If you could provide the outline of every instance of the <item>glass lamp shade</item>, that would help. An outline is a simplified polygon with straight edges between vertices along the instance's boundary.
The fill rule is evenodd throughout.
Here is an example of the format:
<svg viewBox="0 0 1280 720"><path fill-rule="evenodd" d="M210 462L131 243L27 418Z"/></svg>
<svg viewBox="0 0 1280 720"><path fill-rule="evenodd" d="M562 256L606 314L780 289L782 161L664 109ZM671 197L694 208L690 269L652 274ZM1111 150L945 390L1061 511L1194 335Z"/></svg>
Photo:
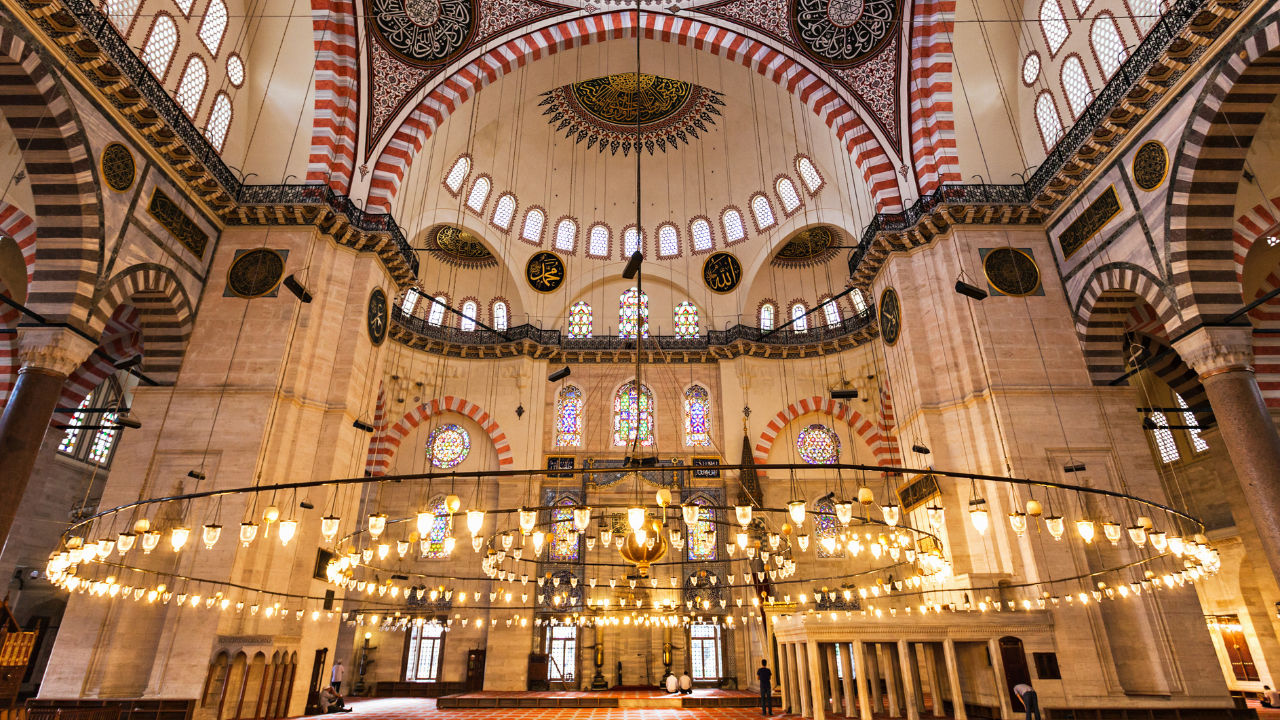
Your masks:
<svg viewBox="0 0 1280 720"><path fill-rule="evenodd" d="M768 542L771 549L776 550L779 546L781 542L781 536L776 533L770 533L768 537Z"/></svg>
<svg viewBox="0 0 1280 720"><path fill-rule="evenodd" d="M532 533L535 555L540 554L544 543L545 535L542 531L536 531Z"/></svg>
<svg viewBox="0 0 1280 720"><path fill-rule="evenodd" d="M445 555L450 555L456 546L456 539L451 536L447 536L443 543ZM425 543L426 541L422 541Z"/></svg>
<svg viewBox="0 0 1280 720"><path fill-rule="evenodd" d="M581 507L577 507L573 509L573 519L576 530L581 533L586 531L591 521L592 509L586 506Z"/></svg>
<svg viewBox="0 0 1280 720"><path fill-rule="evenodd" d="M854 505L852 501L842 501L835 503L835 510L838 521L843 525L846 526L852 521Z"/></svg>
<svg viewBox="0 0 1280 720"><path fill-rule="evenodd" d="M1164 553L1168 545L1165 533L1160 531L1149 532L1148 536L1153 548L1159 552Z"/></svg>
<svg viewBox="0 0 1280 720"><path fill-rule="evenodd" d="M518 513L519 520L519 524L521 531L524 535L530 534L535 526L537 521L537 511L521 508Z"/></svg>
<svg viewBox="0 0 1280 720"><path fill-rule="evenodd" d="M1140 547L1144 546L1148 537L1146 528L1141 525L1135 525L1128 528L1128 534L1133 542Z"/></svg>
<svg viewBox="0 0 1280 720"><path fill-rule="evenodd" d="M936 531L941 530L945 522L945 508L938 506L929 506L926 510L930 526Z"/></svg>
<svg viewBox="0 0 1280 720"><path fill-rule="evenodd" d="M296 520L291 520L280 521L279 536L283 546L287 546L290 541L295 537L298 523Z"/></svg>
<svg viewBox="0 0 1280 720"><path fill-rule="evenodd" d="M900 507L895 504L885 506L881 506L882 516L886 524L890 527L896 527L900 518Z"/></svg>
<svg viewBox="0 0 1280 720"><path fill-rule="evenodd" d="M869 548L873 558L878 559L882 556L883 548L879 543L870 543Z"/></svg>
<svg viewBox="0 0 1280 720"><path fill-rule="evenodd" d="M338 532L340 524L340 518L336 516L327 516L322 519L322 535L326 542L332 542Z"/></svg>
<svg viewBox="0 0 1280 720"><path fill-rule="evenodd" d="M115 546L115 540L102 539L97 542L97 553L100 558L105 559L109 556Z"/></svg>
<svg viewBox="0 0 1280 720"><path fill-rule="evenodd" d="M807 551L809 547L810 543L810 536L806 534L799 534L797 538L801 551Z"/></svg>
<svg viewBox="0 0 1280 720"><path fill-rule="evenodd" d="M1065 530L1064 519L1060 516L1049 516L1044 519L1048 532L1053 536L1055 540L1061 540Z"/></svg>
<svg viewBox="0 0 1280 720"><path fill-rule="evenodd" d="M698 521L700 513L700 506L690 503L686 503L681 506L682 515L684 522L688 525L692 525Z"/></svg>
<svg viewBox="0 0 1280 720"><path fill-rule="evenodd" d="M675 528L671 528L669 534L671 544L679 548L683 548L684 540L682 532Z"/></svg>
<svg viewBox="0 0 1280 720"><path fill-rule="evenodd" d="M279 508L273 505L271 505L264 510L263 519L268 524L276 521L279 517Z"/></svg>
<svg viewBox="0 0 1280 720"><path fill-rule="evenodd" d="M834 554L836 547L836 539L831 536L823 538L819 541L822 547L827 554Z"/></svg>
<svg viewBox="0 0 1280 720"><path fill-rule="evenodd" d="M744 527L748 526L751 523L753 506L747 505L740 505L735 507L735 512L736 518L739 524Z"/></svg>
<svg viewBox="0 0 1280 720"><path fill-rule="evenodd" d="M599 536L601 544L606 548L610 545L613 539L613 532L609 529L601 528Z"/></svg>
<svg viewBox="0 0 1280 720"><path fill-rule="evenodd" d="M1025 533L1027 529L1027 517L1025 513L1015 511L1009 514L1009 521L1012 528L1018 537L1022 537Z"/></svg>
<svg viewBox="0 0 1280 720"><path fill-rule="evenodd" d="M739 548L745 548L748 542L749 538L747 533L743 532L738 532L735 539L736 543Z"/></svg>
<svg viewBox="0 0 1280 720"><path fill-rule="evenodd" d="M474 535L479 533L483 526L485 514L483 510L475 509L471 509L466 512L468 530Z"/></svg>
<svg viewBox="0 0 1280 720"><path fill-rule="evenodd" d="M377 553L380 560L385 559L389 553L390 549L389 545L385 543L378 544Z"/></svg>
<svg viewBox="0 0 1280 720"><path fill-rule="evenodd" d="M645 544L648 538L647 530L643 527L633 530L636 545L641 546Z"/></svg>
<svg viewBox="0 0 1280 720"><path fill-rule="evenodd" d="M989 515L985 500L976 500L970 502L970 508L969 512L972 525L979 534L984 535L989 525Z"/></svg>
<svg viewBox="0 0 1280 720"><path fill-rule="evenodd" d="M142 546L144 554L148 554L158 546L161 537L161 533L157 531L148 531L142 534Z"/></svg>
<svg viewBox="0 0 1280 720"><path fill-rule="evenodd" d="M416 513L416 526L418 533L421 537L426 537L429 533L434 523L434 516L429 512L424 511Z"/></svg>
<svg viewBox="0 0 1280 720"><path fill-rule="evenodd" d="M473 551L479 552L484 544L484 538L479 535L474 535L471 540L472 540Z"/></svg>
<svg viewBox="0 0 1280 720"><path fill-rule="evenodd" d="M1102 525L1104 536L1111 542L1112 546L1117 545L1122 535L1121 527L1117 523L1107 522Z"/></svg>
<svg viewBox="0 0 1280 720"><path fill-rule="evenodd" d="M213 524L203 525L202 539L207 549L212 549L219 539L222 528L222 525Z"/></svg>
<svg viewBox="0 0 1280 720"><path fill-rule="evenodd" d="M404 558L408 551L410 547L410 542L405 540L401 540L397 542L397 551L400 558Z"/></svg>
<svg viewBox="0 0 1280 720"><path fill-rule="evenodd" d="M803 524L806 514L806 501L802 499L795 499L787 503L788 512L794 524L798 527Z"/></svg>
<svg viewBox="0 0 1280 720"><path fill-rule="evenodd" d="M502 535L502 543L504 551L506 550L510 550L514 542L514 539L512 535L508 533Z"/></svg>
<svg viewBox="0 0 1280 720"><path fill-rule="evenodd" d="M239 537L243 547L248 547L256 537L259 526L253 522L241 523Z"/></svg>
<svg viewBox="0 0 1280 720"><path fill-rule="evenodd" d="M371 548L366 548L361 551L362 560L365 564L369 563L372 559L374 550Z"/></svg>
<svg viewBox="0 0 1280 720"><path fill-rule="evenodd" d="M1095 535L1095 527L1093 522L1088 520L1080 520L1076 523L1078 532L1083 540L1087 543L1091 543Z"/></svg>
<svg viewBox="0 0 1280 720"><path fill-rule="evenodd" d="M628 519L628 524L633 531L640 529L644 523L646 513L643 507L633 507L628 509L627 517Z"/></svg>
<svg viewBox="0 0 1280 720"><path fill-rule="evenodd" d="M190 529L185 527L175 527L171 532L171 543L175 552L179 551L186 543L190 533Z"/></svg>
<svg viewBox="0 0 1280 720"><path fill-rule="evenodd" d="M120 533L117 538L116 546L118 553L122 556L134 547L137 536L133 533Z"/></svg>
<svg viewBox="0 0 1280 720"><path fill-rule="evenodd" d="M387 518L386 514L378 513L368 515L368 530L370 535L373 539L377 539L385 529Z"/></svg>

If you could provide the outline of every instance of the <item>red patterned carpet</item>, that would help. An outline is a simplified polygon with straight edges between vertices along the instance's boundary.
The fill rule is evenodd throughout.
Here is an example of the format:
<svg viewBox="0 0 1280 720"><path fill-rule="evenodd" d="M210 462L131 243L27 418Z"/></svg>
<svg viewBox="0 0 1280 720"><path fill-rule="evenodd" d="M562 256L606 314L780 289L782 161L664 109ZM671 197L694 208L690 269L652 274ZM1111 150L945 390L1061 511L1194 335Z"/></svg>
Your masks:
<svg viewBox="0 0 1280 720"><path fill-rule="evenodd" d="M420 718L442 720L446 718L496 720L507 718L534 718L541 720L752 720L762 717L758 708L685 709L681 708L584 708L548 709L475 709L437 710L435 699L397 698L359 699L354 698L347 701L353 711L351 715L372 720L416 720ZM547 697L559 696L564 697L587 695L589 693L538 693ZM474 695L504 695L508 693L480 693ZM643 693L647 691L625 691L630 698L629 692ZM697 691L701 693L721 692L725 691ZM509 693L524 695L528 693Z"/></svg>

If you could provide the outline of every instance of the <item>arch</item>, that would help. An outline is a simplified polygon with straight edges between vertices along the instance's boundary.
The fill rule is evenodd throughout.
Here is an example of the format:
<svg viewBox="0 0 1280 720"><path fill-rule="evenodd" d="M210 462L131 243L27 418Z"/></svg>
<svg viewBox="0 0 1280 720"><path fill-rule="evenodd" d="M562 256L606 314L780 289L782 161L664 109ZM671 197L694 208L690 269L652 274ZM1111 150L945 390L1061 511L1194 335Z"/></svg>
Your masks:
<svg viewBox="0 0 1280 720"><path fill-rule="evenodd" d="M475 421L489 436L497 453L500 468L504 469L515 464L512 449L504 433L496 421L479 406L464 399L450 396L420 404L411 410L398 421L376 435L376 441L366 465L366 472L372 476L385 475L395 452L408 434L429 418L447 412L452 412L464 415Z"/></svg>
<svg viewBox="0 0 1280 720"><path fill-rule="evenodd" d="M313 32L315 48L314 115L306 183L329 184L334 191L343 194L349 193L353 174L359 110L359 58L354 5L353 0L311 0Z"/></svg>
<svg viewBox="0 0 1280 720"><path fill-rule="evenodd" d="M757 441L753 453L754 461L759 464L766 463L773 444L785 426L808 413L821 413L845 422L866 442L879 466L885 467L893 465L892 455L896 450L885 441L893 439L884 432L892 429L891 416L888 422L877 422L851 409L849 405L819 396L813 396L788 405L769 422Z"/></svg>
<svg viewBox="0 0 1280 720"><path fill-rule="evenodd" d="M59 402L62 407L77 407L98 386L117 371L117 366L140 355L145 358L143 342L142 310L130 304L119 304L106 324L99 341L98 352L92 354L74 371L69 375L64 383ZM55 413L50 421L50 425L64 423L66 416Z"/></svg>
<svg viewBox="0 0 1280 720"><path fill-rule="evenodd" d="M0 233L14 240L21 254L26 273L26 284L29 291L34 269L36 253L36 224L16 206L0 200ZM16 382L19 365L17 326L22 314L10 305L0 305L0 327L16 332L0 335L0 409L5 406ZM10 288L0 280L0 294L15 300L23 294L15 288Z"/></svg>
<svg viewBox="0 0 1280 720"><path fill-rule="evenodd" d="M13 239L17 244L22 256L25 267L28 286L32 283L37 251L37 228L35 222L20 209L16 206L0 199L0 233Z"/></svg>
<svg viewBox="0 0 1280 720"><path fill-rule="evenodd" d="M386 424L386 397L384 384L380 380L376 399L372 425L375 429L373 436L369 439L366 457L366 464L365 471L367 475L376 474L376 467L374 461L378 454Z"/></svg>
<svg viewBox="0 0 1280 720"><path fill-rule="evenodd" d="M89 324L92 329L105 328L109 319L119 306L127 303L137 308L140 313L139 325L145 350L142 371L157 381L164 383L176 382L185 354L185 350L192 331L194 315L186 290L173 270L153 263L133 265L112 278L95 302Z"/></svg>
<svg viewBox="0 0 1280 720"><path fill-rule="evenodd" d="M1254 366L1259 388L1268 407L1280 407L1280 335L1275 332L1280 329L1280 298L1273 298L1247 314L1255 326L1253 337ZM1246 258L1254 243L1268 231L1280 223L1280 196L1269 200L1267 204L1257 204L1236 219L1233 232L1235 275L1243 290L1243 271ZM1251 302L1280 286L1280 277L1273 271L1263 280L1263 286L1256 290L1253 297L1241 298L1247 302Z"/></svg>
<svg viewBox="0 0 1280 720"><path fill-rule="evenodd" d="M571 19L516 37L483 54L438 83L404 119L383 146L373 170L368 205L389 211L408 169L426 141L452 113L485 86L517 68L564 50L613 39L635 38L635 12L620 11ZM641 13L644 37L687 45L742 64L785 87L831 127L856 162L880 212L898 212L903 208L894 160L857 111L815 73L771 46L726 29L675 15Z"/></svg>
<svg viewBox="0 0 1280 720"><path fill-rule="evenodd" d="M1138 311L1155 317L1147 322L1161 324L1166 335L1177 322L1177 309L1165 294L1167 286L1143 267L1125 263L1118 263L1098 268L1089 279L1080 295L1074 314L1077 334L1085 357L1087 369L1094 384L1104 386L1124 373L1123 329L1131 308L1142 305L1141 300L1151 309Z"/></svg>
<svg viewBox="0 0 1280 720"><path fill-rule="evenodd" d="M1149 363L1146 369L1166 384L1191 407L1207 405L1209 401L1197 373L1186 364L1166 339L1139 332L1126 332L1124 338L1127 350L1136 346L1141 348L1141 357ZM1212 413L1198 412L1194 414L1202 427L1209 427L1214 423ZM1139 404L1152 406L1144 397Z"/></svg>
<svg viewBox="0 0 1280 720"><path fill-rule="evenodd" d="M0 306L0 327L11 331L0 335L0 410L6 405L15 385L20 364L17 326L22 314L16 309L6 305ZM4 281L0 279L0 294L12 298L12 293Z"/></svg>
<svg viewBox="0 0 1280 720"><path fill-rule="evenodd" d="M955 122L952 95L952 79L955 0L918 0L913 6L914 20L911 25L909 70L910 124L911 128L910 147L917 185L921 196L934 191L944 184L961 182L955 132Z"/></svg>

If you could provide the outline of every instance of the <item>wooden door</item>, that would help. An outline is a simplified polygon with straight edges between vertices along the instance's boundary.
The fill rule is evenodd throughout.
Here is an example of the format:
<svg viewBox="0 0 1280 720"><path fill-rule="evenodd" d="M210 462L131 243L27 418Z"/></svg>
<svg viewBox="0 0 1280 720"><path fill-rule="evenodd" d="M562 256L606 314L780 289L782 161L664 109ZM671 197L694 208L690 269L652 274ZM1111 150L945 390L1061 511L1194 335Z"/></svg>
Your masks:
<svg viewBox="0 0 1280 720"><path fill-rule="evenodd" d="M316 650L309 684L306 708L304 712L308 715L321 713L319 694L326 680L325 669L327 659L328 647Z"/></svg>
<svg viewBox="0 0 1280 720"><path fill-rule="evenodd" d="M1020 712L1023 706L1021 701L1013 690L1015 686L1022 684L1031 685L1031 678L1022 642L1018 637L1006 636L999 640L1001 656L1005 672L1007 686L1011 701L1011 706L1015 712Z"/></svg>
<svg viewBox="0 0 1280 720"><path fill-rule="evenodd" d="M468 651L467 671L466 680L468 692L477 692L483 690L484 680L485 662L486 650L477 649L473 649Z"/></svg>

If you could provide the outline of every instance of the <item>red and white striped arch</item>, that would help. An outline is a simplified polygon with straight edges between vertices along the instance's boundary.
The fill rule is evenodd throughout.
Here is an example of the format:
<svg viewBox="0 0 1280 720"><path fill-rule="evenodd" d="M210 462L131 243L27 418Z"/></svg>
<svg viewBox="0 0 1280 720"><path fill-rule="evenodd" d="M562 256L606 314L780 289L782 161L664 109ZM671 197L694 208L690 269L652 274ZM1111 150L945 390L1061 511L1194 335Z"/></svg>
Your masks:
<svg viewBox="0 0 1280 720"><path fill-rule="evenodd" d="M24 262L28 288L32 280L36 254L36 226L34 221L14 205L0 200L0 234L10 237L16 242ZM17 333L0 334L0 409L5 406L16 382L19 365ZM22 316L18 310L6 304L0 304L0 327L15 331ZM17 293L0 281L0 293L12 299Z"/></svg>
<svg viewBox="0 0 1280 720"><path fill-rule="evenodd" d="M791 422L810 413L824 414L845 422L866 442L879 466L888 467L899 464L900 457L896 438L893 434L893 418L891 401L887 393L882 393L882 410L880 418L867 417L853 410L848 404L817 396L802 399L779 412L766 426L755 446L753 456L756 463L767 463L770 451L779 434Z"/></svg>
<svg viewBox="0 0 1280 720"><path fill-rule="evenodd" d="M448 412L461 414L474 420L489 436L497 453L500 469L507 469L514 464L513 453L509 442L497 422L477 405L461 398L447 396L420 405L409 412L396 423L378 432L367 460L366 471L371 476L385 475L396 451L405 438L416 428L429 418Z"/></svg>
<svg viewBox="0 0 1280 720"><path fill-rule="evenodd" d="M961 182L956 143L952 91L952 72L954 60L952 41L956 0L916 0L913 12L909 77L911 153L921 195L932 192L943 184Z"/></svg>
<svg viewBox="0 0 1280 720"><path fill-rule="evenodd" d="M131 359L143 353L143 334L141 322L142 314L134 305L123 304L118 306L106 324L100 339L98 349L104 352L107 358L94 352L65 381L61 394L59 405L65 407L77 407L98 386L117 371L115 365ZM67 422L67 415L55 413L50 421L51 425Z"/></svg>
<svg viewBox="0 0 1280 720"><path fill-rule="evenodd" d="M577 18L534 31L493 48L436 85L405 119L384 146L373 169L368 205L388 211L418 151L444 121L482 88L515 69L564 50L613 39L635 37L635 13L624 11ZM772 47L736 32L687 18L641 13L644 37L690 46L745 65L793 93L832 129L855 161L874 198L878 212L899 212L903 206L894 159L855 109L816 74Z"/></svg>
<svg viewBox="0 0 1280 720"><path fill-rule="evenodd" d="M349 192L354 169L359 109L359 66L354 3L350 0L312 0L313 39L315 46L315 105L311 145L306 182L329 185L335 192L345 194Z"/></svg>
<svg viewBox="0 0 1280 720"><path fill-rule="evenodd" d="M1273 408L1280 407L1280 335L1275 332L1280 326L1280 298L1273 298L1248 313L1255 327L1253 338L1254 366L1258 385L1267 406ZM1243 271L1245 259L1252 245L1280 222L1280 196L1251 208L1237 219L1233 228L1234 262L1237 278L1243 282ZM1252 298L1246 298L1251 302L1280 286L1280 277L1270 272Z"/></svg>

